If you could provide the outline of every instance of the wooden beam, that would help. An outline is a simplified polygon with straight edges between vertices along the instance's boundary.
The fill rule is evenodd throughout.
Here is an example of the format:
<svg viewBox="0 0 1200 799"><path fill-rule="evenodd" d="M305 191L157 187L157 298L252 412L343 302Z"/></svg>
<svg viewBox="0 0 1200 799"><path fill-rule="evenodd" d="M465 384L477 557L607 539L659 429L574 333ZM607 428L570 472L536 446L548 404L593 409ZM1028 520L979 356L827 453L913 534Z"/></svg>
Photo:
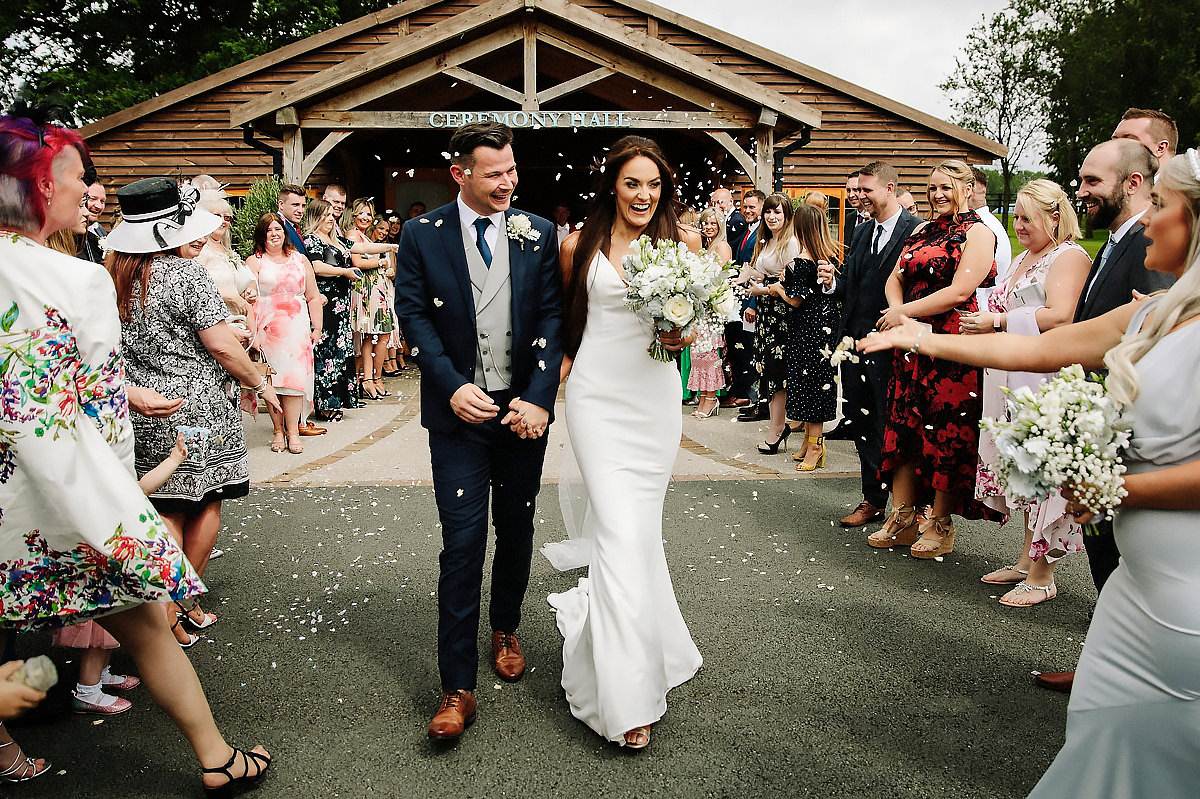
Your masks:
<svg viewBox="0 0 1200 799"><path fill-rule="evenodd" d="M230 124L234 127L253 121L286 106L301 103L319 94L335 90L365 75L393 64L402 59L411 57L454 38L463 36L499 18L523 9L528 0L489 0L483 4L434 24L420 31L379 46L247 102L230 110Z"/></svg>
<svg viewBox="0 0 1200 799"><path fill-rule="evenodd" d="M495 50L520 40L522 35L520 27L512 26L472 41L458 48L392 73L327 101L310 106L309 111L349 110L422 82L437 75L447 68L454 67L466 63Z"/></svg>
<svg viewBox="0 0 1200 799"><path fill-rule="evenodd" d="M821 115L816 109L796 99L787 97L763 86L748 78L716 65L711 62L619 23L569 0L533 0L538 8L615 43L647 56L688 76L692 80L702 81L776 111L785 116L816 128L821 127Z"/></svg>
<svg viewBox="0 0 1200 799"><path fill-rule="evenodd" d="M537 94L536 101L539 106L572 93L601 80L615 74L615 70L608 67L600 67L572 79L560 83Z"/></svg>
<svg viewBox="0 0 1200 799"><path fill-rule="evenodd" d="M770 109L764 107L761 110L759 117L758 124L762 126L774 128L778 120L778 113Z"/></svg>
<svg viewBox="0 0 1200 799"><path fill-rule="evenodd" d="M300 179L301 185L305 182L319 163L333 148L351 135L354 131L348 130L338 130L329 133L303 160Z"/></svg>
<svg viewBox="0 0 1200 799"><path fill-rule="evenodd" d="M467 83L509 101L519 104L523 103L524 95L520 92L460 67L449 67L442 70L444 75Z"/></svg>
<svg viewBox="0 0 1200 799"><path fill-rule="evenodd" d="M294 106L289 106L276 112L276 123L281 126L288 127L299 127L299 119L297 111Z"/></svg>
<svg viewBox="0 0 1200 799"><path fill-rule="evenodd" d="M722 131L707 131L708 135L722 145L728 153L732 155L747 176L753 181L757 167L754 158L741 147L729 133Z"/></svg>
<svg viewBox="0 0 1200 799"><path fill-rule="evenodd" d="M629 61L627 57L614 51L559 30L539 29L539 40L566 52L612 70L641 83L654 87L710 112L727 112L745 110L730 107L726 100L695 85Z"/></svg>
<svg viewBox="0 0 1200 799"><path fill-rule="evenodd" d="M526 19L523 23L523 87L524 91L523 98L519 101L523 110L531 111L538 109L537 86L537 40L536 35L537 25L533 19Z"/></svg>
<svg viewBox="0 0 1200 799"><path fill-rule="evenodd" d="M283 134L283 179L285 183L302 183L304 153L301 128L296 127L285 130Z"/></svg>
<svg viewBox="0 0 1200 799"><path fill-rule="evenodd" d="M305 130L426 129L455 128L469 121L484 119L497 120L518 128L601 128L723 130L745 131L755 124L756 115L744 112L654 111L641 112L617 111L488 111L311 111L301 113L300 125Z"/></svg>
<svg viewBox="0 0 1200 799"><path fill-rule="evenodd" d="M756 128L755 137L756 148L755 157L755 171L754 180L756 187L768 193L772 193L773 187L774 141L774 131L772 127L760 126Z"/></svg>
<svg viewBox="0 0 1200 799"><path fill-rule="evenodd" d="M658 38L659 34L659 21L656 17L649 15L646 20L646 34L651 38Z"/></svg>

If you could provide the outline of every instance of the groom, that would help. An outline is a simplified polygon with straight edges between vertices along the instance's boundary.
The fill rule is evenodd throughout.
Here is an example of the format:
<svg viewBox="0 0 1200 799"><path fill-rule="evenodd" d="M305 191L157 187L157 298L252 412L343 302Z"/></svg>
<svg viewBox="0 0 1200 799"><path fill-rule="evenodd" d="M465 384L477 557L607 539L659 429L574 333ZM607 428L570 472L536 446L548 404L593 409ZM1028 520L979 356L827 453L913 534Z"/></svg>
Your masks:
<svg viewBox="0 0 1200 799"><path fill-rule="evenodd" d="M520 680L526 664L515 635L530 571L534 513L562 357L560 282L554 226L547 220L512 210L509 203L518 180L509 127L495 123L475 123L457 129L450 140L451 176L461 189L456 200L404 225L397 255L396 312L421 373L422 424L428 429L435 496L443 529L439 584L438 660L443 696L428 729L433 739L456 739L474 719L482 575L488 535L489 492L496 538L489 609L495 671L503 680Z"/></svg>

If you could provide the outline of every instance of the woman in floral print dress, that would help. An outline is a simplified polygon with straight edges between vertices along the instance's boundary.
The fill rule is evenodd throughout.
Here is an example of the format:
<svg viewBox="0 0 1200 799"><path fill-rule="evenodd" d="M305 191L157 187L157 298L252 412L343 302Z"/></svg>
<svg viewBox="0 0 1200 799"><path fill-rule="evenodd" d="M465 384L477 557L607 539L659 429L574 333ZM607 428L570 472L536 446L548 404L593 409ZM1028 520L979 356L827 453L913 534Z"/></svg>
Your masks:
<svg viewBox="0 0 1200 799"><path fill-rule="evenodd" d="M261 746L246 754L231 748L219 733L195 671L172 635L158 602L194 597L204 588L133 476L133 443L113 282L101 268L43 247L46 235L73 222L87 184L83 181L86 148L76 133L21 117L0 116L0 174L7 188L0 205L0 511L0 626L17 629L49 628L96 617L134 659L152 695L186 735L201 763L205 788L217 789L236 780L261 776L271 761ZM26 757L0 725L0 778L11 782L32 779L50 768L45 760ZM139 406L153 412L163 398L138 391Z"/></svg>

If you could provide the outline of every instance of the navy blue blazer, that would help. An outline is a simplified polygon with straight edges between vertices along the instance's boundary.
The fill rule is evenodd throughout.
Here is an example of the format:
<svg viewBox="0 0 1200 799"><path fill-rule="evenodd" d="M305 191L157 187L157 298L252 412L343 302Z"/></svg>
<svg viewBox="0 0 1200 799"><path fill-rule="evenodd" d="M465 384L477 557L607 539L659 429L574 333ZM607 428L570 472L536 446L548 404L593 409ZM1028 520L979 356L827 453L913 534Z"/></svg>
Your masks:
<svg viewBox="0 0 1200 799"><path fill-rule="evenodd" d="M864 223L856 226L844 267L835 284L834 295L842 303L841 330L838 336L848 335L858 339L865 337L874 328L887 305L884 290L888 279L897 262L905 240L920 223L919 218L902 209L890 239L877 255L871 255L872 236L875 225Z"/></svg>
<svg viewBox="0 0 1200 799"><path fill-rule="evenodd" d="M1147 245L1143 225L1136 223L1114 247L1103 270L1089 294L1088 286L1092 281L1104 251L1103 247L1098 252L1076 307L1075 322L1091 319L1132 301L1132 290L1147 294L1170 287L1174 282L1174 277L1164 273L1151 271L1145 268L1144 261Z"/></svg>
<svg viewBox="0 0 1200 799"><path fill-rule="evenodd" d="M476 314L456 201L451 202L403 225L399 246L395 283L396 311L403 334L421 371L421 424L429 430L449 432L466 423L450 410L450 398L462 385L473 382L477 351ZM545 219L525 213L541 237L536 241L508 238L512 305L511 389L513 393L553 414L562 357L560 330L562 325L561 284L554 224ZM509 209L506 219L525 212Z"/></svg>
<svg viewBox="0 0 1200 799"><path fill-rule="evenodd" d="M290 221L284 218L284 224L285 232L293 248L306 257L309 256L302 237Z"/></svg>

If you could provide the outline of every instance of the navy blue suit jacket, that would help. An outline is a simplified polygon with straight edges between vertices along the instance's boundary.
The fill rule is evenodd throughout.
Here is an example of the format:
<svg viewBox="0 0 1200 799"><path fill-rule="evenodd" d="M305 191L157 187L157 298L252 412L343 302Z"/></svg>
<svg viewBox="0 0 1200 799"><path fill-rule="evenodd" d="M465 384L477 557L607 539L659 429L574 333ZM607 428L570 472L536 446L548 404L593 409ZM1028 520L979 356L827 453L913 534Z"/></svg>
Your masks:
<svg viewBox="0 0 1200 799"><path fill-rule="evenodd" d="M462 385L473 382L477 351L476 314L457 207L456 200L404 224L397 254L396 311L405 339L422 374L421 387L422 423L427 429L448 432L468 423L456 416L450 408L450 398ZM552 413L558 389L562 350L560 332L562 320L561 285L554 225L548 220L525 213L540 236L539 240L508 239L512 306L511 390L516 395ZM506 219L524 212L509 209ZM501 229L497 247L507 235Z"/></svg>
<svg viewBox="0 0 1200 799"><path fill-rule="evenodd" d="M1146 269L1144 263L1147 244L1143 226L1136 222L1132 229L1114 246L1104 269L1089 293L1088 286L1092 281L1105 248L1098 252L1077 305L1074 321L1078 322L1096 317L1132 301L1132 290L1147 294L1170 287L1175 279L1167 274Z"/></svg>
<svg viewBox="0 0 1200 799"><path fill-rule="evenodd" d="M871 255L872 237L875 225L864 223L856 226L842 274L836 280L834 295L842 303L841 331L838 336L849 335L857 339L865 337L874 328L887 305L884 290L888 279L897 262L905 240L920 223L919 218L902 209L890 239L877 255Z"/></svg>
<svg viewBox="0 0 1200 799"><path fill-rule="evenodd" d="M285 232L293 248L306 257L309 256L302 237L292 223L288 220L284 219Z"/></svg>

